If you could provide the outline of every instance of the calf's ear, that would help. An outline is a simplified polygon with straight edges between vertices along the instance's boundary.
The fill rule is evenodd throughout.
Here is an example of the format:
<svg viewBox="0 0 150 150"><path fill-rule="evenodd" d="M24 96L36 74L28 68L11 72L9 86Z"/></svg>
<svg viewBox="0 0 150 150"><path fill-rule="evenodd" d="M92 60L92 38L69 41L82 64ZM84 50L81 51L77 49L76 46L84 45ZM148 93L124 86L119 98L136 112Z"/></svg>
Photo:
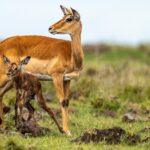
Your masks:
<svg viewBox="0 0 150 150"><path fill-rule="evenodd" d="M2 57L3 62L6 64L10 64L10 60L4 55Z"/></svg>
<svg viewBox="0 0 150 150"><path fill-rule="evenodd" d="M28 64L31 57L29 56L25 57L20 63L20 65L27 65Z"/></svg>

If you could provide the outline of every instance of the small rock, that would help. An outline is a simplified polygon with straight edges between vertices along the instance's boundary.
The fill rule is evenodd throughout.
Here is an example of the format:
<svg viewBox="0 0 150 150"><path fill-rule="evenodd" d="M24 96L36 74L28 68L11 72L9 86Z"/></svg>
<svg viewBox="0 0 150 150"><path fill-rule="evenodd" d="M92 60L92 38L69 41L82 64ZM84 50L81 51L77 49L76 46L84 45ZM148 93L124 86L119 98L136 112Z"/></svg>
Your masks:
<svg viewBox="0 0 150 150"><path fill-rule="evenodd" d="M123 115L122 120L124 122L134 122L138 120L138 118L135 114L129 113L127 113Z"/></svg>

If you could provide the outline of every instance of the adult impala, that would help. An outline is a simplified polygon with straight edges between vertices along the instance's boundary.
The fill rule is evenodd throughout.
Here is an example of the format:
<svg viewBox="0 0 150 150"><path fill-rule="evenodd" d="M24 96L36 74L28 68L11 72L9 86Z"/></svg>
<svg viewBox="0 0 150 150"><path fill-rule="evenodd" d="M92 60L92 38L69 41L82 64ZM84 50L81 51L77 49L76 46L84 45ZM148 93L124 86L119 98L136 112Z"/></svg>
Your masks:
<svg viewBox="0 0 150 150"><path fill-rule="evenodd" d="M56 39L42 36L17 36L9 38L5 40L0 43L0 55L5 55L12 61L18 62L27 55L32 57L28 65L24 69L24 70L33 74L39 78L44 80L52 78L55 86L56 92L60 102L61 106L62 115L63 129L66 134L70 135L68 124L68 117L69 93L70 79L78 76L83 67L83 61L84 57L83 52L81 45L81 36L82 26L79 13L73 9L68 9L62 6L60 6L65 16L58 22L53 25L49 28L49 32L53 34L69 34L71 37L71 41L64 40L60 39ZM7 66L3 63L1 59L0 60L0 118L0 122L2 127L4 126L4 122L2 101L3 96L8 90L12 88L12 81L6 76L6 72Z"/></svg>

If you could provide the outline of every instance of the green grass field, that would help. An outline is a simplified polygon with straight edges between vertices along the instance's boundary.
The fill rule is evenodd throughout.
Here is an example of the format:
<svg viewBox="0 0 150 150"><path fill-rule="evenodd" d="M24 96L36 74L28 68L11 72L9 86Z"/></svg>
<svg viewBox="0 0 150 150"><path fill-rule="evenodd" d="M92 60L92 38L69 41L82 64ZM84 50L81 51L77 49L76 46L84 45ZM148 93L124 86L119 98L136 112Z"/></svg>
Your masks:
<svg viewBox="0 0 150 150"><path fill-rule="evenodd" d="M72 97L70 103L70 108L77 110L75 113L70 113L70 128L72 133L72 137L68 137L65 135L60 134L56 127L52 122L48 115L37 107L33 100L33 105L38 108L36 109L41 115L40 125L50 128L53 133L40 137L21 136L18 132L15 132L15 130L13 117L14 113L13 107L15 98L14 91L10 91L4 98L4 103L11 106L11 113L5 116L5 125L14 132L12 133L0 133L0 150L6 149L7 150L24 150L22 149L31 150L100 150L112 150L116 149L127 150L136 149L143 150L150 149L150 142L144 143L143 144L129 145L123 142L117 145L109 145L104 142L98 143L80 144L72 143L71 140L81 135L85 131L92 128L97 128L102 129L114 127L121 127L131 134L133 134L147 127L150 127L150 122L148 118L150 114L150 53L134 49L122 49L117 49L104 53L89 53L85 55L84 71L82 73L79 79L72 81L71 88ZM43 82L43 92L50 92L53 98L53 102L47 102L49 106L56 108L60 107L58 101L55 95L55 91L52 82ZM122 122L122 116L130 110L137 110L140 119L132 123ZM115 117L113 118L105 114L106 110L115 113ZM140 134L142 138L150 136L150 132ZM56 117L60 119L62 117L58 116Z"/></svg>

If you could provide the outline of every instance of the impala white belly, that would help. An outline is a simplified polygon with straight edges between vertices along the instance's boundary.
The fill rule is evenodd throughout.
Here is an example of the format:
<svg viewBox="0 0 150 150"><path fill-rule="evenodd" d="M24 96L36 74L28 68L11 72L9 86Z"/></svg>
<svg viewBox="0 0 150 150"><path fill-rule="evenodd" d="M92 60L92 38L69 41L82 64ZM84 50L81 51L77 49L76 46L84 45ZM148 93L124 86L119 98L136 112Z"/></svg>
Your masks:
<svg viewBox="0 0 150 150"><path fill-rule="evenodd" d="M54 58L50 60L43 60L35 58L31 58L28 64L24 66L24 67L23 69L28 72L37 73L44 74L48 74L49 71L50 73L50 71L54 66L57 62L59 60L56 58ZM21 60L23 59L22 57Z"/></svg>

